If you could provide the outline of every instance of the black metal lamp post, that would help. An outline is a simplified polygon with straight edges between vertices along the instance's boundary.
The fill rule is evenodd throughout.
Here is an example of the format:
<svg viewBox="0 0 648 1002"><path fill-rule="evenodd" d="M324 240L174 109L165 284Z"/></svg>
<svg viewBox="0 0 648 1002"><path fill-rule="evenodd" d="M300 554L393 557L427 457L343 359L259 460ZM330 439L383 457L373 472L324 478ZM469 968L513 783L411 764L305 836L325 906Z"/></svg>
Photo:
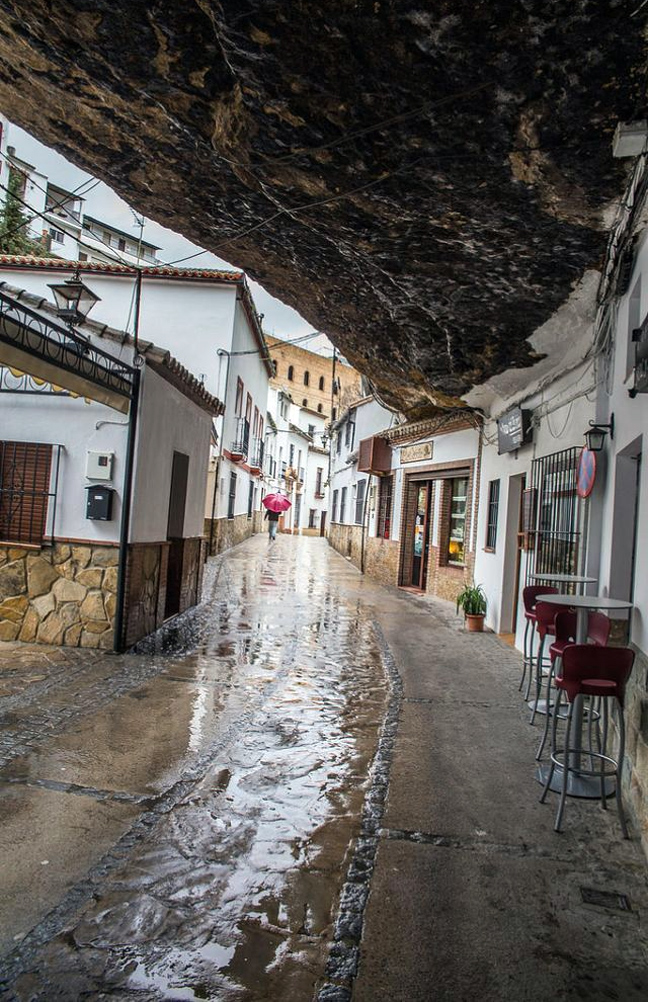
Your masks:
<svg viewBox="0 0 648 1002"><path fill-rule="evenodd" d="M610 438L613 441L614 427L614 415L610 415L610 423L604 424L589 421L590 426L589 430L584 433L586 441L587 449L591 452L601 452L604 446L605 438L609 430Z"/></svg>
<svg viewBox="0 0 648 1002"><path fill-rule="evenodd" d="M87 287L81 280L77 268L71 278L62 283L48 285L53 292L59 317L71 326L83 323L91 309L100 298Z"/></svg>

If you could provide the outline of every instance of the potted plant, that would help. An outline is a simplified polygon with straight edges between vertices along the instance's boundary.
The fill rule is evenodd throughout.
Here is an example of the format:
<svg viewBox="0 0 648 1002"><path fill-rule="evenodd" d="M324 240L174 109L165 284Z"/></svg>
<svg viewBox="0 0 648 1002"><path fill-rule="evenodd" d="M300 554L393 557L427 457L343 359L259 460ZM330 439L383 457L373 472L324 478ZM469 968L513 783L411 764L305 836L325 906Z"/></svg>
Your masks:
<svg viewBox="0 0 648 1002"><path fill-rule="evenodd" d="M467 630L473 632L483 632L484 617L486 612L487 602L485 594L481 585L466 585L457 598L456 603L457 613L461 607L464 612Z"/></svg>

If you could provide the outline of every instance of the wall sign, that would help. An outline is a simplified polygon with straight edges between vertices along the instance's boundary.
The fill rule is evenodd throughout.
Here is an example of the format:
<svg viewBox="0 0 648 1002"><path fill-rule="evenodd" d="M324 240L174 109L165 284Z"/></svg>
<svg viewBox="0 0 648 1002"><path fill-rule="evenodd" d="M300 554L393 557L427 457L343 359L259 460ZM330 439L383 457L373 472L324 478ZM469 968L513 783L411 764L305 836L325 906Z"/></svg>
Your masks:
<svg viewBox="0 0 648 1002"><path fill-rule="evenodd" d="M502 454L515 451L528 441L531 424L530 419L531 411L515 407L510 410L500 417L497 422L498 436L498 454Z"/></svg>
<svg viewBox="0 0 648 1002"><path fill-rule="evenodd" d="M401 463L408 463L432 459L433 453L433 442L427 442L413 445L401 448L400 453Z"/></svg>
<svg viewBox="0 0 648 1002"><path fill-rule="evenodd" d="M579 459L577 470L577 492L579 497L586 498L591 494L595 483L596 475L596 455L585 447L583 447Z"/></svg>

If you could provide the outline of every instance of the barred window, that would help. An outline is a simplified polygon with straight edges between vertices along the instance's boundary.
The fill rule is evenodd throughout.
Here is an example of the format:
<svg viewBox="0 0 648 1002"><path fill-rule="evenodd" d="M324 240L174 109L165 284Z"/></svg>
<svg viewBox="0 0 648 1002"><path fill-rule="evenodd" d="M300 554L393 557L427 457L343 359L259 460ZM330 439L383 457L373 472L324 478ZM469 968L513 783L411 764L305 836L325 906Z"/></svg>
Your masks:
<svg viewBox="0 0 648 1002"><path fill-rule="evenodd" d="M393 476L380 478L379 487L378 509L377 524L377 536L386 539L390 538L391 530L392 505L393 495Z"/></svg>
<svg viewBox="0 0 648 1002"><path fill-rule="evenodd" d="M52 460L52 445L46 444L5 441L0 443L0 540L30 544L40 544L45 536L50 495L55 504L55 494L50 492L50 479Z"/></svg>
<svg viewBox="0 0 648 1002"><path fill-rule="evenodd" d="M356 488L355 511L355 524L362 524L364 513L364 503L366 483L366 479L358 481Z"/></svg>
<svg viewBox="0 0 648 1002"><path fill-rule="evenodd" d="M340 508L340 516L339 520L342 524L345 520L346 510L347 490L347 487L343 487L341 491Z"/></svg>
<svg viewBox="0 0 648 1002"><path fill-rule="evenodd" d="M496 547L500 484L500 480L498 479L489 482L489 486L486 541L486 549L494 551Z"/></svg>
<svg viewBox="0 0 648 1002"><path fill-rule="evenodd" d="M338 490L333 490L332 505L331 521L335 522L337 520L338 498L339 493Z"/></svg>

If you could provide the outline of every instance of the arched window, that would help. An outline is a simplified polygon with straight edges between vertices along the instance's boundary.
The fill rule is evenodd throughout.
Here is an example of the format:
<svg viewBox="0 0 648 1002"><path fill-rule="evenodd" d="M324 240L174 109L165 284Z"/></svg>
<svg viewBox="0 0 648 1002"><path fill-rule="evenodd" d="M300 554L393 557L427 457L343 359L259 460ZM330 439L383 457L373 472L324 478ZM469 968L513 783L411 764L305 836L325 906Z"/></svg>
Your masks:
<svg viewBox="0 0 648 1002"><path fill-rule="evenodd" d="M317 407L317 411L320 413L322 413L323 409L321 402Z"/></svg>
<svg viewBox="0 0 648 1002"><path fill-rule="evenodd" d="M307 399L303 399L302 404L303 407L307 407L308 406L308 402Z"/></svg>
<svg viewBox="0 0 648 1002"><path fill-rule="evenodd" d="M324 391L325 387L325 381L324 376L321 376L319 380L319 389L320 391Z"/></svg>
<svg viewBox="0 0 648 1002"><path fill-rule="evenodd" d="M304 385L307 386L309 385L309 373L307 369L304 373L303 380Z"/></svg>
<svg viewBox="0 0 648 1002"><path fill-rule="evenodd" d="M293 381L294 377L294 366L290 365L287 372L287 377L289 381Z"/></svg>

